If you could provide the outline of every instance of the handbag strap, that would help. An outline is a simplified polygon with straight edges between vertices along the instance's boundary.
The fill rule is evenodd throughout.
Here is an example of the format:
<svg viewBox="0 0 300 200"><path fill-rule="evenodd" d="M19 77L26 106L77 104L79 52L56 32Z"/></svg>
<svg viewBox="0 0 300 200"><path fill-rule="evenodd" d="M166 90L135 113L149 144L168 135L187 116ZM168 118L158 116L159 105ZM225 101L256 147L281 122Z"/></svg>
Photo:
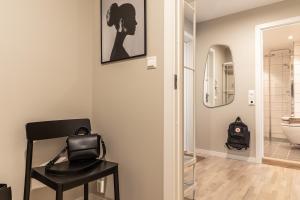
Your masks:
<svg viewBox="0 0 300 200"><path fill-rule="evenodd" d="M62 151L58 154L51 160L46 164L46 169L48 169L52 167L63 155L67 151L67 147L66 147L62 150L60 150Z"/></svg>
<svg viewBox="0 0 300 200"><path fill-rule="evenodd" d="M106 153L106 147L105 143L102 139L101 137L101 143L103 152L101 157L98 159L103 160L105 160L106 155L107 151Z"/></svg>
<svg viewBox="0 0 300 200"><path fill-rule="evenodd" d="M67 147L64 148L64 149L51 160L47 163L45 168L48 169L49 169L64 155L67 150ZM100 142L102 147L103 152L101 157L97 159L101 160L105 160L106 154L106 147L105 142L101 139L103 138L100 138Z"/></svg>
<svg viewBox="0 0 300 200"><path fill-rule="evenodd" d="M88 128L84 127L81 127L75 131L75 135L87 135L91 134L90 130Z"/></svg>

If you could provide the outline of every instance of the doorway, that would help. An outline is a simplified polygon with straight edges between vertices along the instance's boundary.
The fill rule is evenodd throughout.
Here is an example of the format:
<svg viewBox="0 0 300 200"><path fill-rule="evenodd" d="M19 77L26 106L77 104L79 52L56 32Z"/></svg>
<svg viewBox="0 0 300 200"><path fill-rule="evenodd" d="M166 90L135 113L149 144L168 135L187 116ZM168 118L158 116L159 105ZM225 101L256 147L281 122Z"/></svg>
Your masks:
<svg viewBox="0 0 300 200"><path fill-rule="evenodd" d="M257 132L256 145L256 156L258 164L262 162L269 164L276 163L282 165L287 165L283 163L292 163L300 161L300 152L299 143L296 138L291 137L290 131L299 123L296 120L299 115L297 113L297 103L295 103L295 92L298 86L295 87L295 79L298 79L297 72L295 72L295 65L298 65L296 59L298 56L297 50L300 39L296 36L300 34L300 17L291 18L260 25L256 26L256 97L257 101L256 112L256 128Z"/></svg>

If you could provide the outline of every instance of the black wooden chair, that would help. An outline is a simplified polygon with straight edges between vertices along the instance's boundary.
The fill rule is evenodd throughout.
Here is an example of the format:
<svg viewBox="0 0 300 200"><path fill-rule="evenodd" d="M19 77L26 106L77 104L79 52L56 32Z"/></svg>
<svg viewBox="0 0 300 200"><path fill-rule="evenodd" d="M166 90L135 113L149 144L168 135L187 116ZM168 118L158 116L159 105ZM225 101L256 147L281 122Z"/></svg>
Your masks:
<svg viewBox="0 0 300 200"><path fill-rule="evenodd" d="M31 177L37 180L56 191L56 200L63 200L63 192L79 186L84 185L84 200L88 200L89 187L88 183L107 176L113 175L114 179L114 188L115 200L120 200L119 191L118 168L118 164L113 162L105 161L101 162L98 166L88 171L83 173L79 173L78 175L56 176L45 173L45 167L40 167L32 168L33 142L34 141L64 137L69 136L73 134L81 127L85 127L91 130L90 119L74 119L70 120L65 120L53 121L39 122L29 123L26 125L27 141L27 151L25 179L24 192L24 200L30 200L31 181Z"/></svg>

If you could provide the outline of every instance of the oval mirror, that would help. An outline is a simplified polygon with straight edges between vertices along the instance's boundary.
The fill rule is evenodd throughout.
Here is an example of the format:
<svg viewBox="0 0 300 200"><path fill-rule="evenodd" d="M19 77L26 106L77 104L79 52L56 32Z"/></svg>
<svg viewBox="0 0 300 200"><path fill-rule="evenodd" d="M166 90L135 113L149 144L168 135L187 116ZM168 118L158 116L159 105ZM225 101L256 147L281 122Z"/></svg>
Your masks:
<svg viewBox="0 0 300 200"><path fill-rule="evenodd" d="M231 51L229 47L225 45L212 45L209 49L205 66L204 89L204 105L210 108L212 108L227 105L234 101L235 91L234 65Z"/></svg>

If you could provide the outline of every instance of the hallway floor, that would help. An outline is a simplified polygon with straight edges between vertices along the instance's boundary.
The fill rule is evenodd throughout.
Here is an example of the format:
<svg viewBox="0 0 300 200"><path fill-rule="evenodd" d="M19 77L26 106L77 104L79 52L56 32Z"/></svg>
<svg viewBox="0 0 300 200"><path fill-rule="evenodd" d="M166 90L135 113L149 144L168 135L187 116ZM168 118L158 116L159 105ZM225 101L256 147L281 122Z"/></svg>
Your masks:
<svg viewBox="0 0 300 200"><path fill-rule="evenodd" d="M196 171L197 175L198 189L196 193L196 200L300 200L300 170L296 170L268 165L250 163L242 161L213 157L209 157L198 162Z"/></svg>

